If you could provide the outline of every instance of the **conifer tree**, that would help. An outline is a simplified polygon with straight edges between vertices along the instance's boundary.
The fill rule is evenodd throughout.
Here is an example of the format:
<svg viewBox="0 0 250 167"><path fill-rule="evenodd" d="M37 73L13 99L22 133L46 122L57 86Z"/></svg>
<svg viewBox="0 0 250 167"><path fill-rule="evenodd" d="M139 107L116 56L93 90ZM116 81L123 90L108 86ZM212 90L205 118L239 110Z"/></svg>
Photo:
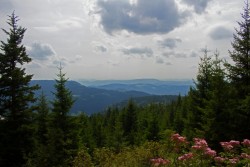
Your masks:
<svg viewBox="0 0 250 167"><path fill-rule="evenodd" d="M70 110L74 102L71 91L65 87L68 80L62 72L62 68L60 65L59 70L58 79L56 79L55 90L54 95L55 97L52 103L52 110L49 131L49 142L48 146L49 151L48 151L50 159L49 164L56 167L64 167L69 166L72 162L73 158L76 154L77 150L77 141L74 141L77 139L77 135L74 130L74 125L70 116L69 115Z"/></svg>
<svg viewBox="0 0 250 167"><path fill-rule="evenodd" d="M49 108L48 103L46 99L46 97L42 91L42 93L38 100L38 106L36 118L37 127L36 134L40 144L46 145L47 144L48 136L48 129L49 113L50 109Z"/></svg>
<svg viewBox="0 0 250 167"><path fill-rule="evenodd" d="M49 117L49 110L48 103L46 99L46 97L43 92L42 93L38 99L37 110L36 114L35 115L35 121L34 119L35 125L35 146L32 153L29 157L29 161L27 164L27 166L33 166L40 167L49 166L48 161L48 159L51 157L48 157L48 143Z"/></svg>
<svg viewBox="0 0 250 167"><path fill-rule="evenodd" d="M228 109L228 98L229 92L224 90L229 90L229 84L226 78L225 70L223 65L223 61L219 58L219 54L217 50L214 54L215 58L211 60L212 66L211 65L210 87L208 91L207 92L207 97L204 101L204 108L201 109L203 113L202 122L202 129L203 129L205 133L205 137L209 143L213 145L217 144L221 141L226 140L230 140L231 126L231 125L227 123L230 121L230 113Z"/></svg>
<svg viewBox="0 0 250 167"><path fill-rule="evenodd" d="M14 12L9 17L7 22L10 27L9 31L2 28L3 31L8 37L6 42L1 41L0 50L0 116L3 120L0 121L0 166L22 166L25 162L24 156L28 155L32 148L32 115L33 107L30 107L31 103L35 102L34 93L39 87L37 86L30 86L29 84L33 76L25 73L25 68L22 68L24 64L31 62L31 58L27 55L26 50L22 43L22 42L26 29L21 27L17 23L19 19Z"/></svg>
<svg viewBox="0 0 250 167"><path fill-rule="evenodd" d="M243 21L239 22L238 23L240 27L239 29L236 29L236 34L234 34L234 41L232 42L232 46L233 50L228 52L230 56L234 62L234 65L228 64L227 65L229 72L229 78L231 82L235 87L239 98L244 99L246 95L249 95L250 91L250 14L250 10L249 5L247 0L246 2L243 15L242 16Z"/></svg>
<svg viewBox="0 0 250 167"><path fill-rule="evenodd" d="M131 98L128 102L127 106L126 106L122 120L123 124L124 136L126 139L127 144L132 145L137 144L136 138L137 126L137 120L136 105Z"/></svg>
<svg viewBox="0 0 250 167"><path fill-rule="evenodd" d="M244 11L241 15L243 20L238 22L239 27L234 35L234 41L232 42L232 46L233 50L228 52L234 63L232 64L227 63L226 65L229 72L229 79L232 86L232 95L231 93L232 98L231 103L233 104L232 109L234 121L230 122L235 125L235 131L239 132L233 137L241 139L250 137L250 123L249 125L250 119L250 113L249 109L250 103L250 13L250 9L248 0L245 3Z"/></svg>
<svg viewBox="0 0 250 167"><path fill-rule="evenodd" d="M202 118L204 114L203 113L202 109L206 108L205 107L204 100L208 100L208 91L210 90L211 84L212 65L212 61L210 56L208 56L208 51L206 48L204 51L204 57L202 57L199 66L197 77L195 83L195 87L192 87L189 92L188 97L189 95L189 109L187 119L186 121L185 134L187 137L191 138L195 136L204 137L204 132L202 126Z"/></svg>

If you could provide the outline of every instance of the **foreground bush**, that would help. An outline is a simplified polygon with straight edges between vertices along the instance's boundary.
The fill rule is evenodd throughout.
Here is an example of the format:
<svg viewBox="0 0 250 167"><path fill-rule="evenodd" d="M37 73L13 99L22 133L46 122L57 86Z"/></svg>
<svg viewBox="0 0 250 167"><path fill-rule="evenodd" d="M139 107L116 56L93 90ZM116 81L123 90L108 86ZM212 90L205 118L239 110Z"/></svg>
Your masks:
<svg viewBox="0 0 250 167"><path fill-rule="evenodd" d="M210 148L207 143L205 139L199 138L194 138L193 141L189 141L184 137L178 134L174 134L170 136L163 142L146 142L144 145L135 147L126 147L119 151L116 151L110 148L99 148L94 150L92 157L89 156L88 153L81 151L78 155L75 160L75 166L92 166L92 165L100 167L132 167L136 166L141 167L166 166L175 167L199 167L222 166L243 166L247 167L250 166L250 140L244 139L242 142L233 140L226 142L220 142L223 151L218 152Z"/></svg>
<svg viewBox="0 0 250 167"><path fill-rule="evenodd" d="M221 152L217 152L209 147L205 139L198 138L194 138L192 142L187 141L185 137L181 136L178 134L173 134L171 137L171 147L173 147L172 152L168 157L164 157L152 158L151 161L153 166L181 166L185 167L187 166L198 167L205 166L203 167L218 166L243 166L247 167L250 166L250 140L244 139L242 142L233 140L226 142L220 142L221 146L224 150Z"/></svg>

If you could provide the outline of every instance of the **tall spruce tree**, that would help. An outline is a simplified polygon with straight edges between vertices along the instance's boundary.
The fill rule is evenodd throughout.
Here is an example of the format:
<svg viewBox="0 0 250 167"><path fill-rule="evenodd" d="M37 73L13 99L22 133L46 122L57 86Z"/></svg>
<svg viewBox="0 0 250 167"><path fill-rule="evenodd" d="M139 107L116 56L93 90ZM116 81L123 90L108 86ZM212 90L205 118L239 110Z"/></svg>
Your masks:
<svg viewBox="0 0 250 167"><path fill-rule="evenodd" d="M133 100L131 99L129 99L129 100L126 107L122 117L123 117L122 119L124 134L125 139L128 145L132 145L137 144L136 138L137 138L138 123L137 120L137 110L136 112L137 107Z"/></svg>
<svg viewBox="0 0 250 167"><path fill-rule="evenodd" d="M25 73L25 68L22 68L24 64L31 62L31 58L27 55L25 47L22 44L22 42L26 29L21 27L17 25L18 19L14 12L9 17L7 22L10 27L9 31L2 28L3 31L8 37L6 42L1 41L0 52L0 116L2 120L0 122L0 166L22 166L25 162L24 156L28 155L32 148L32 131L31 127L32 121L32 113L33 109L30 104L35 102L34 93L39 87L37 86L30 86L29 84L33 76Z"/></svg>
<svg viewBox="0 0 250 167"><path fill-rule="evenodd" d="M71 91L65 87L68 80L62 72L62 68L60 65L59 70L58 78L56 81L55 88L56 90L54 94L55 98L52 104L52 109L49 132L49 151L48 151L50 159L49 162L50 165L56 167L65 167L70 166L74 156L76 155L77 143L76 138L77 140L77 135L74 130L74 125L70 116L69 115L70 110L74 102Z"/></svg>
<svg viewBox="0 0 250 167"><path fill-rule="evenodd" d="M189 92L188 97L189 95L189 109L187 118L186 123L185 132L184 130L185 135L189 138L191 138L195 136L204 137L204 132L202 126L202 117L204 116L204 112L201 110L205 108L205 104L204 101L208 99L208 91L209 91L211 87L212 61L210 56L208 56L208 51L206 48L204 51L204 57L201 58L199 65L198 72L195 83L195 87L192 87Z"/></svg>
<svg viewBox="0 0 250 167"><path fill-rule="evenodd" d="M37 110L34 117L36 119L34 120L35 126L35 146L32 153L30 154L28 164L27 162L26 166L33 166L40 167L49 166L48 161L48 159L51 157L48 157L48 134L49 124L48 126L49 120L49 112L50 110L48 106L48 101L47 103L46 97L43 92L42 93L38 99Z"/></svg>
<svg viewBox="0 0 250 167"><path fill-rule="evenodd" d="M203 129L205 133L205 137L211 146L217 147L216 143L217 144L221 141L226 140L230 140L231 126L228 122L230 119L230 113L228 109L228 98L229 92L224 90L229 90L229 85L227 80L226 79L225 69L223 65L223 60L220 59L218 51L216 51L214 55L215 55L215 58L211 60L212 65L211 68L211 74L209 82L210 82L210 87L207 92L207 98L203 100L204 102L204 107L201 109L203 113L202 122L202 129Z"/></svg>
<svg viewBox="0 0 250 167"><path fill-rule="evenodd" d="M236 89L238 95L240 99L244 99L250 92L250 14L250 10L248 1L245 2L244 12L242 16L243 21L239 22L238 23L240 27L239 29L236 29L236 34L234 34L234 41L232 42L232 46L233 50L229 52L230 56L234 62L234 64L227 64L227 65L229 72L229 79Z"/></svg>
<svg viewBox="0 0 250 167"><path fill-rule="evenodd" d="M249 108L250 104L250 13L250 9L248 0L245 3L244 11L241 15L243 20L238 22L239 27L234 35L234 41L232 42L232 46L233 50L229 52L230 56L234 62L233 64L226 64L229 72L229 77L232 87L232 98L231 103L233 104L232 109L234 119L230 124L234 124L235 130L235 134L234 138L240 138L238 139L246 138L250 138L250 112Z"/></svg>

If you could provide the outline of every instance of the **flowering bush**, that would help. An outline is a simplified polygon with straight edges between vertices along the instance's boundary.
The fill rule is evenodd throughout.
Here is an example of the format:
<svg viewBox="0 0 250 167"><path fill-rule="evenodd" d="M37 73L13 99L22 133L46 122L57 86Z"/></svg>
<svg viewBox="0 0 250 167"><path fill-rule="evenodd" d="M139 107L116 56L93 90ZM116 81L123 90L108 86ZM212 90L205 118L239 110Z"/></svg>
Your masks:
<svg viewBox="0 0 250 167"><path fill-rule="evenodd" d="M220 142L223 151L217 152L209 147L209 146L205 139L199 138L195 138L190 142L184 137L178 134L168 135L165 141L155 142L147 142L140 146L129 147L125 147L118 151L114 150L110 148L98 148L94 150L91 157L86 151L82 150L75 159L73 166L100 166L104 167L117 166L125 167L130 166L141 166L164 167L198 167L223 166L227 167L240 166L246 167L250 166L250 140L245 138L242 142L233 140Z"/></svg>
<svg viewBox="0 0 250 167"><path fill-rule="evenodd" d="M155 158L150 160L153 164L154 166L167 165L171 162L168 160L166 160L162 158Z"/></svg>
<svg viewBox="0 0 250 167"><path fill-rule="evenodd" d="M170 140L171 142L171 147L166 149L172 150L165 159L161 158L155 158L150 160L153 166L190 166L194 167L205 166L250 166L250 140L244 138L243 142L232 140L228 142L220 142L223 149L223 151L218 153L210 148L207 143L205 139L199 138L193 138L193 145L188 145L191 143L186 140L187 139L177 133L172 135Z"/></svg>
<svg viewBox="0 0 250 167"><path fill-rule="evenodd" d="M246 139L244 139L243 142L232 140L228 142L220 142L221 145L224 150L224 152L221 152L219 156L214 159L217 165L220 166L224 165L225 166L237 166L235 165L249 166L250 164L250 140Z"/></svg>

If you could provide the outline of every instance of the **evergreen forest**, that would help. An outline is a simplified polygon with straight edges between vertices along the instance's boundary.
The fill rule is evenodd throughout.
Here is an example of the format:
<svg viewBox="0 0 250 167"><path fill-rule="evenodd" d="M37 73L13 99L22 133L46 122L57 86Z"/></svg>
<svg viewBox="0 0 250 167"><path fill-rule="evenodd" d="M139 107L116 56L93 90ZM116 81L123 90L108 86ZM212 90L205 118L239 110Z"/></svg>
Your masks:
<svg viewBox="0 0 250 167"><path fill-rule="evenodd" d="M33 75L26 73L25 65L32 61L22 43L26 29L18 25L19 18L13 12L8 18L7 22L9 29L2 29L7 36L6 40L1 41L0 48L0 167L59 167L124 166L208 166L250 166L250 160L250 24L250 8L247 1L241 14L242 20L238 22L238 26L235 30L232 46L228 53L233 63L229 63L221 58L217 50L211 55L206 48L200 58L199 67L194 83L186 96L180 96L169 104L161 103L154 103L144 106L137 105L131 98L124 107L110 107L104 112L89 115L82 113L73 116L69 112L75 101L70 90L66 86L68 79L61 66L59 65L54 87L54 99L50 102L43 93L36 99L34 92L40 89L39 85L30 85Z"/></svg>

